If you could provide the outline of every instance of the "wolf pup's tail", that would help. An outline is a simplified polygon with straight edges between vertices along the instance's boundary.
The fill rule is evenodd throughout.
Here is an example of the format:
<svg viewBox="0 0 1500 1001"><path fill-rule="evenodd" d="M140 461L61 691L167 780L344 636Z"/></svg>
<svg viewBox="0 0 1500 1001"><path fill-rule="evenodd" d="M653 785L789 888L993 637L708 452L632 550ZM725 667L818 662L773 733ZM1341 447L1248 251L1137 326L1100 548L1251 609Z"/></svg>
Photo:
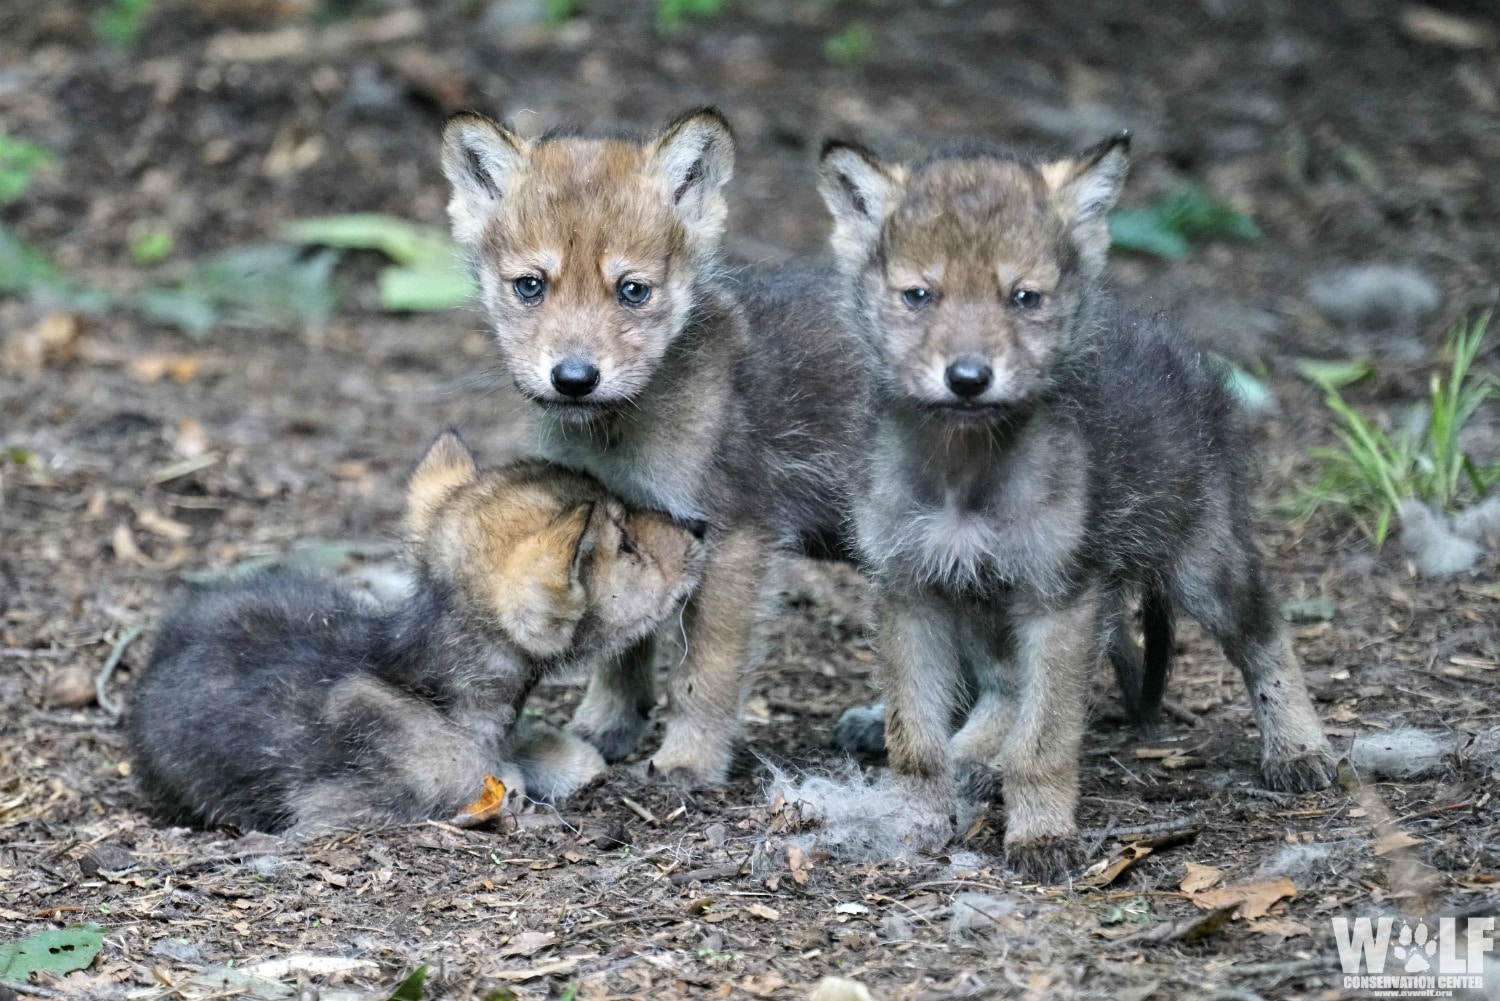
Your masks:
<svg viewBox="0 0 1500 1001"><path fill-rule="evenodd" d="M1137 724L1149 726L1158 724L1171 664L1171 654L1174 644L1174 618L1170 600L1159 588L1151 587L1143 594L1140 615L1144 645L1137 645L1130 630L1117 627L1110 655L1122 699L1130 719Z"/></svg>

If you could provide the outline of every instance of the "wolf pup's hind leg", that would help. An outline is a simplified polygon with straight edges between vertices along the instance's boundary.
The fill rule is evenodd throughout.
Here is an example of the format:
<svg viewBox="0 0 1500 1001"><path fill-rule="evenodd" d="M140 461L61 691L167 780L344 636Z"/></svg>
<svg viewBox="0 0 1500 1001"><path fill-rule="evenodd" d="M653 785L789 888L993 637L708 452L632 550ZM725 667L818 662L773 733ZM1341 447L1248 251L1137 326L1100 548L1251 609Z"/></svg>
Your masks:
<svg viewBox="0 0 1500 1001"><path fill-rule="evenodd" d="M1176 601L1220 643L1227 657L1242 673L1261 735L1263 780L1270 789L1299 793L1324 788L1333 782L1335 759L1311 701L1299 663L1282 620L1280 608L1257 553L1251 545L1236 541L1230 555L1217 555L1214 562L1190 559L1174 584Z"/></svg>

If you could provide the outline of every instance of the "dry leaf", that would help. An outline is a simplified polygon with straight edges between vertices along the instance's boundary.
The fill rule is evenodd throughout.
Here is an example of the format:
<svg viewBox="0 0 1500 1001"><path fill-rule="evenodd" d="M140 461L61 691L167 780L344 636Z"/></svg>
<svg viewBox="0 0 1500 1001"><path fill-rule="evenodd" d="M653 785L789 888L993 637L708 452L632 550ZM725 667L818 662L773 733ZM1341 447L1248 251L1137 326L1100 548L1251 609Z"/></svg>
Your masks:
<svg viewBox="0 0 1500 1001"><path fill-rule="evenodd" d="M773 970L759 976L747 976L741 983L741 989L755 997L771 997L779 990L786 985L785 979Z"/></svg>
<svg viewBox="0 0 1500 1001"><path fill-rule="evenodd" d="M1257 934L1261 934L1285 939L1310 934L1312 930L1305 925L1289 917L1265 918L1248 923L1248 930Z"/></svg>
<svg viewBox="0 0 1500 1001"><path fill-rule="evenodd" d="M78 340L82 325L77 317L66 313L54 313L45 318L36 327L13 334L0 351L0 369L11 375L36 375L45 364L61 364L74 360L79 354Z"/></svg>
<svg viewBox="0 0 1500 1001"><path fill-rule="evenodd" d="M1132 842L1121 847L1112 857L1090 866L1084 877L1078 881L1079 885L1091 887L1103 887L1113 882L1126 870L1140 860L1151 854L1153 850L1152 846L1143 842Z"/></svg>
<svg viewBox="0 0 1500 1001"><path fill-rule="evenodd" d="M1281 899L1295 897L1297 888L1290 878L1283 877L1278 880L1267 882L1236 884L1217 889L1203 891L1192 895L1191 900L1199 908L1210 910L1235 904L1239 907L1235 918L1248 920L1264 916L1272 905Z"/></svg>
<svg viewBox="0 0 1500 1001"><path fill-rule="evenodd" d="M578 957L569 957L563 959L533 967L525 970L501 971L493 974L493 978L514 982L522 982L546 976L571 973L576 967L578 963Z"/></svg>
<svg viewBox="0 0 1500 1001"><path fill-rule="evenodd" d="M192 531L189 526L160 514L152 509L145 509L137 514L137 522L144 528L154 534L173 542L184 542L191 536Z"/></svg>
<svg viewBox="0 0 1500 1001"><path fill-rule="evenodd" d="M1373 850L1375 856L1382 857L1421 843L1420 839L1404 831L1397 830L1382 836L1376 843Z"/></svg>
<svg viewBox="0 0 1500 1001"><path fill-rule="evenodd" d="M1180 756L1182 752L1178 749L1140 747L1136 749L1134 753L1137 760L1160 760Z"/></svg>
<svg viewBox="0 0 1500 1001"><path fill-rule="evenodd" d="M498 955L503 957L514 956L528 957L554 945L556 941L554 934L535 931L524 931L510 938L507 943L498 950Z"/></svg>
<svg viewBox="0 0 1500 1001"><path fill-rule="evenodd" d="M117 560L122 563L131 563L141 566L151 566L151 561L137 546L134 536L129 526L122 522L116 526L111 538L112 549Z"/></svg>
<svg viewBox="0 0 1500 1001"><path fill-rule="evenodd" d="M755 917L768 921L778 921L780 917L779 911L774 908L765 905L757 904L750 904L745 907L745 911Z"/></svg>
<svg viewBox="0 0 1500 1001"><path fill-rule="evenodd" d="M479 798L465 807L454 817L447 822L459 827L471 827L498 816L502 811L507 791L505 784L495 776L487 774L483 780L484 788Z"/></svg>
<svg viewBox="0 0 1500 1001"><path fill-rule="evenodd" d="M1187 874L1179 884L1179 888L1185 893L1192 894L1206 890L1216 885L1222 879L1224 874L1223 870L1208 866L1190 862L1186 864Z"/></svg>
<svg viewBox="0 0 1500 1001"><path fill-rule="evenodd" d="M174 381L183 382L190 381L199 374L200 362L195 358L183 355L149 354L137 357L128 364L127 369L130 375L137 380L146 383L158 382L163 376L170 376Z"/></svg>
<svg viewBox="0 0 1500 1001"><path fill-rule="evenodd" d="M44 692L44 702L48 707L79 708L92 704L96 698L96 688L94 678L90 671L81 667L68 667L57 671L47 681Z"/></svg>
<svg viewBox="0 0 1500 1001"><path fill-rule="evenodd" d="M810 867L801 849L794 843L788 843L787 848L787 859L795 884L804 885L807 880Z"/></svg>

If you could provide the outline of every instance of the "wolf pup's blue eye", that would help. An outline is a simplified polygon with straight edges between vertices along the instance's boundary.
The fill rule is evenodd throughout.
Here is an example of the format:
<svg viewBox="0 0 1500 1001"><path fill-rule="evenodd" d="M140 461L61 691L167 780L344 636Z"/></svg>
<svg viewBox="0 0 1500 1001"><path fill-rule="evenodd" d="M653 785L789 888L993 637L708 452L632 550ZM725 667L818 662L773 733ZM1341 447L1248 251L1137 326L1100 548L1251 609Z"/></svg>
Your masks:
<svg viewBox="0 0 1500 1001"><path fill-rule="evenodd" d="M620 301L627 306L637 307L643 305L650 297L652 290L650 285L644 282L633 280L625 280L618 285L617 294Z"/></svg>
<svg viewBox="0 0 1500 1001"><path fill-rule="evenodd" d="M528 275L514 280L513 287L516 295L524 303L530 305L539 302L545 291L545 281L537 276Z"/></svg>
<svg viewBox="0 0 1500 1001"><path fill-rule="evenodd" d="M1043 296L1040 292L1030 289L1018 289L1011 295L1011 303L1018 308L1027 310L1036 309L1042 304Z"/></svg>
<svg viewBox="0 0 1500 1001"><path fill-rule="evenodd" d="M903 300L908 307L916 309L925 305L933 298L930 289L915 287L904 290L901 294Z"/></svg>

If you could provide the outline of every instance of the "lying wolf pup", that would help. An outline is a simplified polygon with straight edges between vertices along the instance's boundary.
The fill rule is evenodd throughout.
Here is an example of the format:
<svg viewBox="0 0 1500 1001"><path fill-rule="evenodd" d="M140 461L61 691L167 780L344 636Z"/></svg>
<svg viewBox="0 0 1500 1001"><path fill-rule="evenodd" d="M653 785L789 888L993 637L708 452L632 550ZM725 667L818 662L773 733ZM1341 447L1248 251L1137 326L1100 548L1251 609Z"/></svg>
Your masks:
<svg viewBox="0 0 1500 1001"><path fill-rule="evenodd" d="M531 687L551 669L625 649L673 615L697 582L703 562L702 527L679 525L662 514L629 512L590 477L531 459L481 473L459 437L449 431L435 442L410 478L406 516L415 581L410 596L392 609L379 609L339 583L279 570L189 592L166 618L128 723L140 788L165 820L196 825L226 824L272 832L453 816L481 795L487 774L501 777L511 797L560 798L601 772L605 764L591 745L518 717Z"/></svg>
<svg viewBox="0 0 1500 1001"><path fill-rule="evenodd" d="M833 248L846 275L847 306L877 358L878 426L855 505L857 536L875 585L891 766L914 796L922 839L941 844L951 835L956 773L997 765L1005 784L1007 860L1028 878L1059 880L1076 864L1078 771L1088 680L1130 601L1157 595L1202 623L1244 675L1261 735L1263 779L1273 789L1300 791L1327 786L1333 759L1281 620L1276 597L1251 536L1249 501L1251 450L1230 396L1204 356L1163 319L1131 313L1107 295L1100 282L1109 243L1106 218L1127 171L1127 143L1120 137L1073 159L1037 162L982 147L936 156L911 168L884 165L862 148L832 142L822 157L820 189L834 216ZM951 722L967 665L980 688L958 733ZM1157 697L1161 679L1146 678L1146 699Z"/></svg>
<svg viewBox="0 0 1500 1001"><path fill-rule="evenodd" d="M809 271L724 270L719 253L726 207L722 191L732 174L734 142L726 121L711 109L686 114L657 134L638 140L558 133L527 140L477 114L457 114L445 129L443 164L454 191L449 206L455 238L472 260L505 370L527 402L539 455L594 474L629 503L709 522L708 565L685 617L687 654L669 677L665 736L651 763L657 770L711 784L725 779L741 727L744 680L756 660L755 630L773 556L779 550L824 552L836 548L843 529L849 473L869 404L858 350L844 341L828 290L835 275ZM654 701L651 644L644 643L595 678L571 726L614 761L636 747Z"/></svg>

